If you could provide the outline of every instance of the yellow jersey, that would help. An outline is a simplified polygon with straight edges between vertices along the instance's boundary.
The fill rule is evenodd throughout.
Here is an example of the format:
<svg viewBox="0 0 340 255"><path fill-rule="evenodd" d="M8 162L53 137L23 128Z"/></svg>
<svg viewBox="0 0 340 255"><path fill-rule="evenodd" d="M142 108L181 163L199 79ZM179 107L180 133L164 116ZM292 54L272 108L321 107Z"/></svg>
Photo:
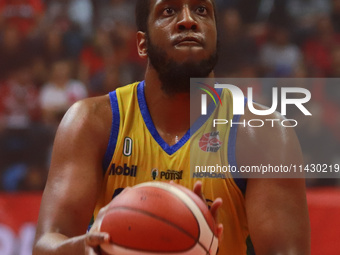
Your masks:
<svg viewBox="0 0 340 255"><path fill-rule="evenodd" d="M169 146L158 133L150 116L144 95L145 82L142 81L119 88L115 91L109 93L111 103L113 118L109 143L103 163L104 184L94 212L94 219L101 208L107 204L126 187L149 181L173 181L193 190L194 183L198 180L202 180L202 190L208 203L212 203L216 198L220 197L224 200L222 206L219 210L219 222L223 223L224 229L222 240L220 241L218 255L234 255L253 254L248 228L244 202L244 194L246 186L245 180L226 174L199 172L195 170L197 166L213 165L236 166L235 150L237 127L229 124L213 128L208 124L212 118L231 119L236 123L240 116L233 116L232 109L232 96L229 90L220 90L220 98L229 105L211 110L206 117L202 116L175 145Z"/></svg>

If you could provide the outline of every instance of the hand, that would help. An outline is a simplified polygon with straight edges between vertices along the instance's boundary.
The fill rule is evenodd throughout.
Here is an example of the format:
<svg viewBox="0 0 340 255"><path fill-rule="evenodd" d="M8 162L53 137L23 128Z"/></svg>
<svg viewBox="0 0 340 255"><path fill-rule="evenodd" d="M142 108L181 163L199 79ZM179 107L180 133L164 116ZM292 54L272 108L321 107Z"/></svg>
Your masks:
<svg viewBox="0 0 340 255"><path fill-rule="evenodd" d="M100 232L99 226L110 205L113 200L111 202L104 207L100 209L100 210L90 230L85 236L85 254L90 255L102 255L107 254L99 248L101 244L106 244L110 243L110 236L108 233L104 232ZM126 187L118 196L130 189L130 187Z"/></svg>
<svg viewBox="0 0 340 255"><path fill-rule="evenodd" d="M222 202L223 202L221 198L216 198L213 202L210 208L210 211L215 220L217 228L216 232L216 236L217 236L219 240L221 240L223 232L223 226L221 223L217 223L218 215L218 210L222 204ZM194 185L194 190L193 188L194 193L198 195L205 203L206 201L202 192L202 183L201 181L197 181Z"/></svg>
<svg viewBox="0 0 340 255"><path fill-rule="evenodd" d="M110 236L108 233L102 232L99 231L99 227L100 223L106 212L108 210L109 204L108 204L100 210L96 219L93 225L90 230L85 236L85 254L90 255L98 255L102 254L100 247L101 244L105 244L110 242Z"/></svg>

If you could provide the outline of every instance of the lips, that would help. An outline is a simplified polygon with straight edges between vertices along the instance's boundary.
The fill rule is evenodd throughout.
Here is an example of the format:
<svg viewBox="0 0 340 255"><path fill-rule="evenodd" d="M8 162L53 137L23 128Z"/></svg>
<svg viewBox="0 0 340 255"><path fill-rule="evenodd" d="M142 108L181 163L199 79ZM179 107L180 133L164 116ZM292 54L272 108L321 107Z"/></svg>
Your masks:
<svg viewBox="0 0 340 255"><path fill-rule="evenodd" d="M196 36L178 36L174 41L174 45L190 45L194 46L197 45L201 46L203 45L203 41L200 37Z"/></svg>

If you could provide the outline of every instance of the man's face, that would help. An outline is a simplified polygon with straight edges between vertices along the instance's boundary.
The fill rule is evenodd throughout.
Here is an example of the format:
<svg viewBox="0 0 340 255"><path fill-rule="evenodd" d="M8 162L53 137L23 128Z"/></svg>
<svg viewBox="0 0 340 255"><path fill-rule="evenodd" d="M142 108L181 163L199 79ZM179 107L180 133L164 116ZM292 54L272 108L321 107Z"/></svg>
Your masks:
<svg viewBox="0 0 340 255"><path fill-rule="evenodd" d="M212 72L217 60L216 52L217 42L217 37L216 24L212 0L152 0L151 5L148 25L147 40L147 49L148 55L151 65L155 68L158 73L164 89L167 93L185 92L189 92L189 87L190 77L206 77Z"/></svg>

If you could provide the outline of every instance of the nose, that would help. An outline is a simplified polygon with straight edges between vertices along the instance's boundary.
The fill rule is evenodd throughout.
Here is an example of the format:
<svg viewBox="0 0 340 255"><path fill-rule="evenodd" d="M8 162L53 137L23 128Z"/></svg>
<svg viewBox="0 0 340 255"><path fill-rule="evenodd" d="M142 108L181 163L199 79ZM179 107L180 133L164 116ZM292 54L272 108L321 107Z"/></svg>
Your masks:
<svg viewBox="0 0 340 255"><path fill-rule="evenodd" d="M198 24L194 17L193 16L190 10L190 8L184 6L179 16L178 17L177 27L179 31L186 30L197 30Z"/></svg>

